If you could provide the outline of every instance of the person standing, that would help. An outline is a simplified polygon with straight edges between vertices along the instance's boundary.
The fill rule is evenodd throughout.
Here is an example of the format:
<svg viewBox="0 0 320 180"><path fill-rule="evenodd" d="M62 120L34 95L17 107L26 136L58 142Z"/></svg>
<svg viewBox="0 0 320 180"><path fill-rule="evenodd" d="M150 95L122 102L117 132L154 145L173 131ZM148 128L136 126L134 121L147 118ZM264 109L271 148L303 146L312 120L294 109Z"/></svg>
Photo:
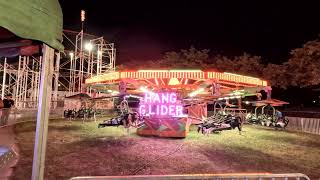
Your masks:
<svg viewBox="0 0 320 180"><path fill-rule="evenodd" d="M14 106L14 101L13 101L11 96L10 95L8 96L4 99L3 100L2 118L3 125L4 124L6 125L8 121L10 113L11 108Z"/></svg>

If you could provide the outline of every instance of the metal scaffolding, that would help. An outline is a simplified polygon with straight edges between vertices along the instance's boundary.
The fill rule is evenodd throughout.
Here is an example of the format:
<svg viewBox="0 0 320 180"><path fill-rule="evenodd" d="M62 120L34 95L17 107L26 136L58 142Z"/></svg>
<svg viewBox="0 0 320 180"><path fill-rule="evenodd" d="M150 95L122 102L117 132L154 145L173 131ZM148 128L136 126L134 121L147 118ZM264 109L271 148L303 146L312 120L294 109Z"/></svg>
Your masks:
<svg viewBox="0 0 320 180"><path fill-rule="evenodd" d="M69 95L73 95L81 92L86 93L93 94L90 88L86 87L84 83L86 78L94 76L98 74L115 71L115 65L116 51L113 43L107 43L103 37L89 39L89 38L84 39L84 34L82 30L81 32L76 35L74 45L74 51L67 51L70 53L66 55L66 61L60 65L60 71L63 71L64 76L61 76L65 79L61 83L64 87L68 89ZM70 37L66 39L70 41Z"/></svg>
<svg viewBox="0 0 320 180"><path fill-rule="evenodd" d="M81 10L81 31L79 32L68 30L64 30L63 36L66 49L64 53L55 53L53 63L50 62L50 67L53 71L52 81L51 108L56 108L59 100L63 100L64 96L82 93L87 93L91 95L97 95L91 89L85 85L85 79L96 75L115 71L116 50L113 43L107 42L104 38L84 33L85 11ZM0 58L0 81L2 76L2 83L0 83L1 96L2 100L7 95L11 95L15 101L15 105L18 109L31 108L37 108L38 106L40 80L42 65L42 56L19 56L19 59L14 59Z"/></svg>
<svg viewBox="0 0 320 180"><path fill-rule="evenodd" d="M40 71L42 64L42 57L26 56L19 56L18 61L15 59L10 59L10 64L6 57L0 66L0 70L2 75L1 92L1 99L6 98L4 97L10 94L15 101L15 105L18 109L31 108L37 108L40 80ZM59 66L58 66L60 59L60 53L55 54L54 66L50 68L54 69L53 80L53 97L52 95L53 108L57 107L56 106L58 86L59 70Z"/></svg>
<svg viewBox="0 0 320 180"><path fill-rule="evenodd" d="M60 92L61 96L78 94L79 93L87 93L92 95L93 93L91 89L85 86L85 79L98 74L115 71L115 65L116 51L113 43L108 43L101 37L89 36L92 38L84 38L84 34L83 31L75 35L74 42L65 35L66 40L73 44L74 50L65 50L65 53L55 53L54 63L51 68L54 69L52 80L52 89L51 108L56 108ZM40 81L41 67L42 65L41 56L36 57L32 56L19 56L19 59L14 59L0 58L0 77L2 74L2 83L0 83L1 96L2 100L6 95L11 95L15 101L15 106L19 109L31 108L33 109L37 108Z"/></svg>

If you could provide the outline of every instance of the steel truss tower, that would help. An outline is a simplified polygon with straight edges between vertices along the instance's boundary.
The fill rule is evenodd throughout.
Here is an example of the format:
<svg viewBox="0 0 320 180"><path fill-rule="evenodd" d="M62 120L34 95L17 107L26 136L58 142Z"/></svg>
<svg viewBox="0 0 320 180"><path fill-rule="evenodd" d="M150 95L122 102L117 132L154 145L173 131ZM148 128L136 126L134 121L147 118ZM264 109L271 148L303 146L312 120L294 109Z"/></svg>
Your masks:
<svg viewBox="0 0 320 180"><path fill-rule="evenodd" d="M7 58L3 58L4 61L2 61L0 67L0 71L2 75L1 92L1 98L3 99L6 95L11 95L15 101L15 106L19 109L31 108L32 109L37 108L39 90L40 82L40 71L42 64L42 57L26 56L19 56L18 60L14 59L10 59L10 61L15 63L9 63ZM55 108L57 105L57 96L58 86L60 57L60 53L56 53L54 61L51 68L54 69L53 78L52 93L52 108Z"/></svg>
<svg viewBox="0 0 320 180"><path fill-rule="evenodd" d="M86 78L88 78L100 74L115 71L115 66L116 50L113 43L109 43L105 41L103 37L95 38L97 37L84 39L84 34L82 30L81 32L77 34L75 38L75 42L71 42L74 46L74 51L69 51L65 58L66 60L60 66L60 73L63 72L63 82L61 79L61 84L69 91L68 95L73 95L79 93L87 93L91 94L92 92L90 88L86 87L84 83ZM65 34L65 36L70 42L70 38L67 38Z"/></svg>

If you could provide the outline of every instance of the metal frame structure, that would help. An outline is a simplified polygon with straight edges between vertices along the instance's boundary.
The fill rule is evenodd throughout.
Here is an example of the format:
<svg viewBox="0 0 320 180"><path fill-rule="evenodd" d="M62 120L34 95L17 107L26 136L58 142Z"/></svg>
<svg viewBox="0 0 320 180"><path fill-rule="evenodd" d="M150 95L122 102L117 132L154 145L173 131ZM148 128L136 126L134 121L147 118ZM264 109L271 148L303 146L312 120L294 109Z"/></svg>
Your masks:
<svg viewBox="0 0 320 180"><path fill-rule="evenodd" d="M42 56L38 57L30 56L19 56L18 61L12 64L7 63L7 59L5 57L3 64L0 65L0 71L2 71L1 96L2 100L6 95L11 95L15 101L15 106L20 109L27 108L37 108L39 96L40 79L42 64ZM59 71L60 53L55 53L54 63L52 65L53 73L52 100L54 108L56 107L57 95L58 87Z"/></svg>
<svg viewBox="0 0 320 180"><path fill-rule="evenodd" d="M115 65L116 51L113 43L107 43L103 37L98 37L90 36L86 42L92 44L92 50L84 50L84 33L82 31L76 35L74 44L66 35L65 38L73 44L75 48L74 51L65 51L70 54L64 55L59 53L55 53L54 63L51 68L53 69L52 86L51 108L56 108L58 99L59 88L61 85L65 92L64 94L71 95L77 94L83 92L91 94L92 90L86 87L84 83L86 78L106 73L115 71ZM38 57L32 56L20 56L14 63L8 63L6 58L0 59L0 75L2 75L2 83L0 83L1 96L2 100L6 95L11 95L15 101L16 108L21 109L34 109L38 107L40 81L40 77L42 65L42 56ZM14 60L10 60L10 62L14 62Z"/></svg>
<svg viewBox="0 0 320 180"><path fill-rule="evenodd" d="M91 36L85 40L84 39L85 35L82 30L76 35L74 44L65 34L65 36L75 47L74 51L65 51L70 53L69 54L66 61L60 65L60 70L64 72L62 78L65 80L60 83L68 90L70 96L81 92L85 92L91 94L92 90L86 87L84 83L87 78L105 73L111 72L115 71L116 50L113 43L109 43L102 37L98 37ZM86 44L83 43L86 41ZM89 45L89 47L85 48Z"/></svg>

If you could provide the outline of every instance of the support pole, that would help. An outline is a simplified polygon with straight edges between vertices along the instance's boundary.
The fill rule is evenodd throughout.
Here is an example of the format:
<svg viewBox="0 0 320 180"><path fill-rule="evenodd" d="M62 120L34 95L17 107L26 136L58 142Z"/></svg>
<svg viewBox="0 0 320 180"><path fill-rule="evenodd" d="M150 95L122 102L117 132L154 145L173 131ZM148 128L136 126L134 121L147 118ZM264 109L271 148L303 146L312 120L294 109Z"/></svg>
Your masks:
<svg viewBox="0 0 320 180"><path fill-rule="evenodd" d="M5 58L4 63L3 69L4 68L3 73L3 77L2 90L2 94L1 92L2 101L4 98L5 93L5 89L6 75L7 62L7 58Z"/></svg>
<svg viewBox="0 0 320 180"><path fill-rule="evenodd" d="M51 98L52 82L53 66L54 54L54 50L48 46L44 44L43 47L43 61L41 71L40 91L38 103L37 119L36 130L35 141L33 161L32 174L32 180L43 180L44 175L45 159L45 155L47 142L48 122L50 108L49 107Z"/></svg>

